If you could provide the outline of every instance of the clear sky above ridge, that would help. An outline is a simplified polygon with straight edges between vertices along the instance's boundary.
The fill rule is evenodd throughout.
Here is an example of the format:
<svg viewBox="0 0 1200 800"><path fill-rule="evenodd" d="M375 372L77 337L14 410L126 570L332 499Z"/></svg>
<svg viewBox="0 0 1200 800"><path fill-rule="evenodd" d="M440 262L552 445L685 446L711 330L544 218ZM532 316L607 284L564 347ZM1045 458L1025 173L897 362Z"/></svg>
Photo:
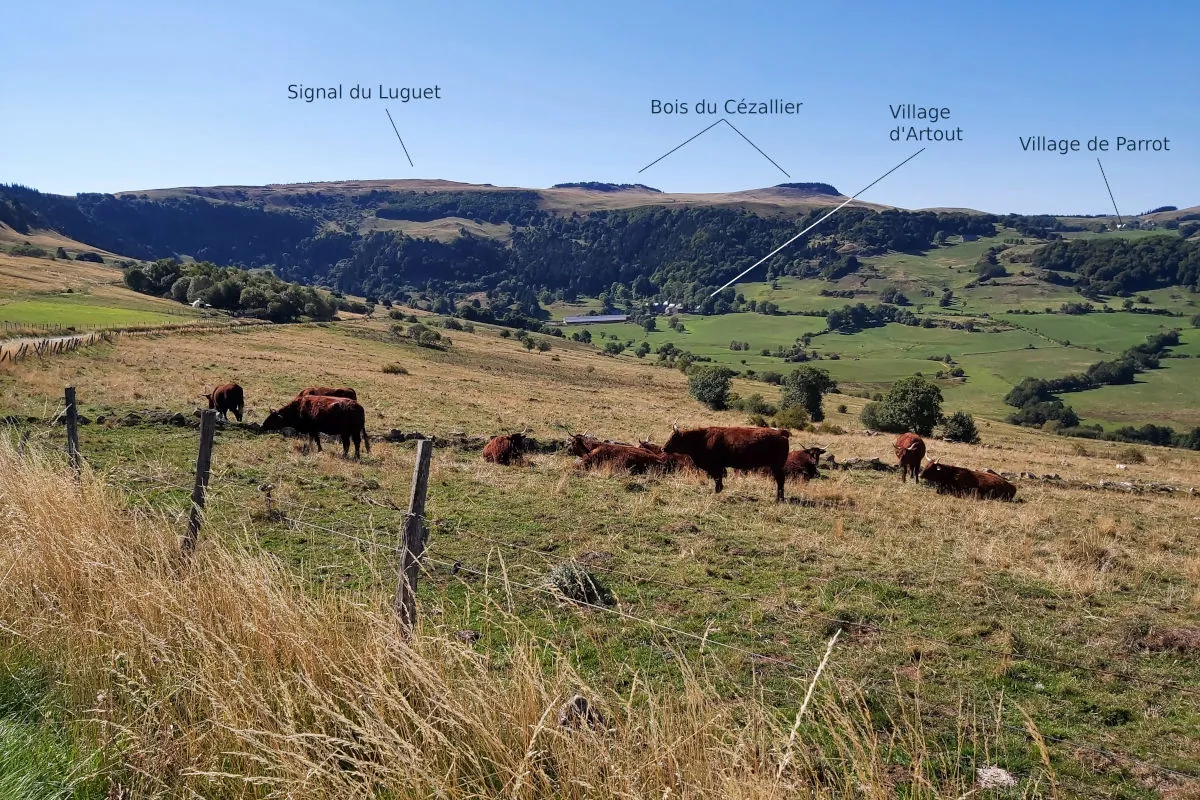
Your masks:
<svg viewBox="0 0 1200 800"><path fill-rule="evenodd" d="M58 193L106 192L188 185L251 184L386 178L432 178L537 188L568 181L640 182L676 193L734 191L792 181L822 181L850 195L922 146L888 139L893 127L929 123L894 119L888 105L948 106L952 116L933 128L962 128L962 142L931 142L924 153L861 197L904 207L969 207L998 212L1106 213L1113 209L1095 160L1100 156L1122 213L1137 213L1158 205L1200 205L1200 46L1200 3L890 2L686 2L526 3L280 2L24 2L5 12L0 40L0 179ZM786 115L652 115L651 101L743 100L804 102L799 113ZM288 100L289 86L441 87L436 101ZM1088 139L1169 139L1170 152L1087 152ZM724 116L792 176L788 177L722 124L640 174L640 168ZM1080 139L1082 150L1065 155L1022 151L1019 136ZM384 110L389 108L415 165L410 168Z"/></svg>

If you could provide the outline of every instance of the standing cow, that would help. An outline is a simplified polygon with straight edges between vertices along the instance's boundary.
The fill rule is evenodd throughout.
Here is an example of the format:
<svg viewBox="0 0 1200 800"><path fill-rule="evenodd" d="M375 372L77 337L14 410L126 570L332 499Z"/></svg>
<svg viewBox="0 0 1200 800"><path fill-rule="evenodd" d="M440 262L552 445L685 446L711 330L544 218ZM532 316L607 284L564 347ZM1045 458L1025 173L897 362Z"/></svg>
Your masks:
<svg viewBox="0 0 1200 800"><path fill-rule="evenodd" d="M776 502L784 501L785 468L789 450L789 431L755 427L711 427L681 430L676 426L663 447L665 454L677 453L689 456L698 468L715 480L715 492L722 492L724 476L729 468L751 471L763 469L769 470L777 485Z"/></svg>
<svg viewBox="0 0 1200 800"><path fill-rule="evenodd" d="M339 397L357 401L357 393L353 388L345 387L336 388L334 387L308 387L303 389L297 394L297 398L308 396L320 396Z"/></svg>
<svg viewBox="0 0 1200 800"><path fill-rule="evenodd" d="M365 429L365 409L356 401L345 398L312 395L295 399L277 411L271 411L261 426L262 431L275 431L290 427L308 436L316 443L317 451L321 451L320 433L329 434L341 437L344 458L348 456L350 442L353 438L356 459L360 457L360 443L365 444L368 455L370 451L369 438Z"/></svg>
<svg viewBox="0 0 1200 800"><path fill-rule="evenodd" d="M906 433L899 436L894 443L895 452L901 468L902 482L906 482L910 474L914 479L918 483L921 477L921 466L926 454L926 446L921 437L914 433Z"/></svg>
<svg viewBox="0 0 1200 800"><path fill-rule="evenodd" d="M204 395L208 399L208 409L215 409L220 419L227 421L229 411L233 412L238 422L242 421L244 409L244 396L242 387L235 383L229 383L215 388L212 392Z"/></svg>
<svg viewBox="0 0 1200 800"><path fill-rule="evenodd" d="M1013 500L1016 492L1016 486L995 473L983 472L955 466L939 464L934 458L921 473L926 482L935 485L939 493L946 493L962 496L970 496L986 499Z"/></svg>

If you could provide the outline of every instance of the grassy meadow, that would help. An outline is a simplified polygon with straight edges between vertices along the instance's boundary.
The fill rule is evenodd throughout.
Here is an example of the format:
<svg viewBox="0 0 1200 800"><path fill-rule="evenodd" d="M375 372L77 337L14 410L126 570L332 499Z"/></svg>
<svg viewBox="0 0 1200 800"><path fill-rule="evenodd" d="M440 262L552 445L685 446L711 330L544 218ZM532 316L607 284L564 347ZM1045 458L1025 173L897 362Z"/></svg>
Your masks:
<svg viewBox="0 0 1200 800"><path fill-rule="evenodd" d="M690 399L681 372L557 339L541 354L481 324L441 352L391 340L382 320L128 338L45 361L0 366L0 413L51 419L71 384L90 423L80 431L87 466L82 490L61 469L62 428L29 423L31 461L0 441L0 516L10 528L0 542L0 744L16 754L0 777L52 788L74 774L76 796L666 797L957 797L977 794L976 767L1003 766L1020 782L997 796L1187 797L1200 770L1200 669L1190 634L1200 613L1197 495L1088 489L1100 481L1151 481L1194 488L1200 453L1059 438L981 419L982 447L930 441L930 454L967 467L1061 475L1062 481L1019 481L1016 504L954 500L885 472L833 471L774 505L768 480L734 476L720 496L699 476L636 477L576 472L568 455L537 455L516 469L486 464L473 449L437 448L429 488L430 541L419 594L421 627L411 646L400 645L388 612L415 448L381 440L387 430L486 436L527 426L540 441L583 430L623 440L665 439L672 425L742 424L743 413L709 411ZM189 504L196 429L124 421L147 408L191 413L201 392L232 379L246 388L248 421L260 421L304 385L354 385L367 409L373 452L358 462L231 424L218 431L207 518L193 574L178 582L169 567ZM980 358L965 386L1041 355L1095 361L1092 353L1012 332L959 335ZM897 337L952 332L890 327L846 338L829 369L884 362L889 343L914 364L950 342ZM613 592L610 610L574 605L545 592L548 571L577 558ZM891 457L889 436L794 433L793 446L820 442L838 457ZM555 726L558 705L577 691L595 699L610 731L570 735ZM863 399L834 394L825 399L830 423L855 432ZM796 717L832 636L840 630L803 718ZM695 322L694 336L719 344L730 332ZM735 390L773 395L772 387L738 379ZM994 366L990 335L1011 361Z"/></svg>
<svg viewBox="0 0 1200 800"><path fill-rule="evenodd" d="M0 253L0 321L15 325L69 327L116 327L173 324L201 317L202 313L184 304L136 293L123 286L121 270L105 264L18 256Z"/></svg>

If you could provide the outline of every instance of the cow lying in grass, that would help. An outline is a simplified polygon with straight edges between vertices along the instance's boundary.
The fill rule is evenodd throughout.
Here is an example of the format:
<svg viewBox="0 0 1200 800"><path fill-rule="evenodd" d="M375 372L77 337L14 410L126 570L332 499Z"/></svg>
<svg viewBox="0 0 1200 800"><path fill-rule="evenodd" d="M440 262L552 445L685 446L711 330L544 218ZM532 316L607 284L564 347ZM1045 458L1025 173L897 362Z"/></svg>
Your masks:
<svg viewBox="0 0 1200 800"><path fill-rule="evenodd" d="M932 459L922 472L920 478L936 486L938 492L984 499L1012 500L1016 492L1016 486L997 474L937 463L937 459Z"/></svg>

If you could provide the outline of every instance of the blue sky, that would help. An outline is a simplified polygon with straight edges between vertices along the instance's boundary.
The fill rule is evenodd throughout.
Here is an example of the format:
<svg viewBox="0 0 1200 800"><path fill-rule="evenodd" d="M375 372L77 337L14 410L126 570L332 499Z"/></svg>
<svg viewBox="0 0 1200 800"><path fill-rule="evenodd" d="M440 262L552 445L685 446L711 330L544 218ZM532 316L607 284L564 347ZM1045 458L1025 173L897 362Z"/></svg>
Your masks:
<svg viewBox="0 0 1200 800"><path fill-rule="evenodd" d="M917 148L888 140L891 103L947 106L965 141L936 144L862 198L906 207L961 206L1000 212L1103 213L1112 209L1093 153L1054 155L1021 152L1018 136L1170 138L1171 153L1103 153L1101 157L1123 214L1165 204L1200 205L1200 159L1197 155L1200 4L973 2L687 2L527 3L279 2L245 0L236 3L84 2L28 3L6 11L0 37L0 180L63 193L204 185L384 178L430 178L533 187L568 181L642 182L670 191L734 191L789 180L723 125L639 175L638 169L720 117L653 117L650 100L786 98L803 101L802 113L785 117L733 117L731 121L798 181L823 181L853 193ZM291 85L441 86L442 100L424 103L288 101ZM410 168L386 119L389 107L416 165Z"/></svg>

